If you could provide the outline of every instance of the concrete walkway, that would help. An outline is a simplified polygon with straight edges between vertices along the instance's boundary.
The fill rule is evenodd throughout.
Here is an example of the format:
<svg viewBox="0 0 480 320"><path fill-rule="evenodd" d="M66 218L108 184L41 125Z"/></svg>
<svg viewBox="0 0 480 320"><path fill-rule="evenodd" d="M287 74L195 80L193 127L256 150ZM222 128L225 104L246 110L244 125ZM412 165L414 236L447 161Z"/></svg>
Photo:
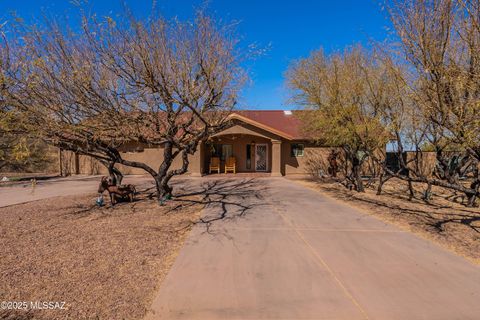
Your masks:
<svg viewBox="0 0 480 320"><path fill-rule="evenodd" d="M36 187L32 188L31 182L27 181L10 185L0 185L0 207L8 206L27 202L39 200L53 197L73 195L97 192L100 179L100 176L72 176L74 177L57 178L46 180L42 180L38 181ZM134 184L145 183L152 180L152 178L147 176L125 176L123 183L132 183Z"/></svg>
<svg viewBox="0 0 480 320"><path fill-rule="evenodd" d="M211 204L205 213L204 223L196 226L162 285L147 319L372 319L404 320L429 319L435 320L480 319L480 268L461 258L433 244L359 212L282 177L250 180L231 180L213 179L192 181L196 186L185 187L184 192L204 192Z"/></svg>

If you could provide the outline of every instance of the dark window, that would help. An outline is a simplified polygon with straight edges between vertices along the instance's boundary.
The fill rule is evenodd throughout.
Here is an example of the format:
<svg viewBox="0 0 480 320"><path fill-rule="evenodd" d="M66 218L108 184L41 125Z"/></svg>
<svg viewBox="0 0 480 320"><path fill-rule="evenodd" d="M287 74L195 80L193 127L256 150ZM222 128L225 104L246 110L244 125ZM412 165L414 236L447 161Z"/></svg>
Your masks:
<svg viewBox="0 0 480 320"><path fill-rule="evenodd" d="M251 169L251 156L252 146L251 144L247 144L246 147L246 167L247 169Z"/></svg>
<svg viewBox="0 0 480 320"><path fill-rule="evenodd" d="M211 157L219 157L220 159L221 155L221 145L217 144L212 144L211 147Z"/></svg>
<svg viewBox="0 0 480 320"><path fill-rule="evenodd" d="M211 147L211 157L218 157L222 160L220 161L225 161L227 158L232 156L233 154L233 149L231 144L213 144Z"/></svg>
<svg viewBox="0 0 480 320"><path fill-rule="evenodd" d="M304 144L294 143L292 144L291 145L291 156L294 157L300 157L304 156Z"/></svg>

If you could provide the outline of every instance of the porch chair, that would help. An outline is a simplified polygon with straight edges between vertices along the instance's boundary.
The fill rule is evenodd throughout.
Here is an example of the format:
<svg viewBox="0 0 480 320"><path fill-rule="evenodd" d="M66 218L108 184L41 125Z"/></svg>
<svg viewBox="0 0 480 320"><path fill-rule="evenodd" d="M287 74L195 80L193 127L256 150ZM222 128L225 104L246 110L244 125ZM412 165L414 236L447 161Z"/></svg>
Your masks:
<svg viewBox="0 0 480 320"><path fill-rule="evenodd" d="M217 173L220 173L220 158L216 157L212 157L210 160L209 171L209 173L212 173L212 171L217 171Z"/></svg>
<svg viewBox="0 0 480 320"><path fill-rule="evenodd" d="M225 173L229 172L227 171L232 171L235 175L236 173L236 158L234 157L229 157L226 162L225 165Z"/></svg>

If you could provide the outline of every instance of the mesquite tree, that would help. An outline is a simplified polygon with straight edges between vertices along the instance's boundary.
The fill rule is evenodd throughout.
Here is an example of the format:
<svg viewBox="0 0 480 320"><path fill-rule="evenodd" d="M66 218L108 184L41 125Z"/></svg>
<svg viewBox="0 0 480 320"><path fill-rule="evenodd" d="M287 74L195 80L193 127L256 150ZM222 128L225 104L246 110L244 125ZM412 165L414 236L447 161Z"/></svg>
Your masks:
<svg viewBox="0 0 480 320"><path fill-rule="evenodd" d="M423 119L426 124L428 145L436 153L437 167L435 179L420 178L415 180L463 192L468 196L470 206L474 203L480 183L478 173L474 173L474 180L470 186L466 186L459 178L480 160L480 82L480 5L479 1L459 0L411 0L407 1L390 1L389 12L400 40L400 44L406 61L414 76L410 84L413 100Z"/></svg>
<svg viewBox="0 0 480 320"><path fill-rule="evenodd" d="M367 79L370 83L373 78L376 83L382 83L382 86L375 88L371 96L377 105L382 106L376 109L382 122L390 133L391 142L388 147L390 153L396 156L398 167L392 168L388 166L386 151L373 156L374 161L382 167L377 188L377 195L381 194L384 183L393 177L407 180L411 199L414 193L411 177L426 177L420 166L423 156L421 147L426 141L427 126L413 99L409 81L411 76L406 65L398 57L394 47L383 48L377 50L377 64L381 66L381 72L371 73ZM416 152L410 152L408 158L405 153L408 149Z"/></svg>
<svg viewBox="0 0 480 320"><path fill-rule="evenodd" d="M171 195L172 189L168 184L172 177L186 172L189 164L188 156L193 154L201 142L228 125L227 116L237 101L237 95L245 80L245 75L240 65L242 57L237 47L237 39L231 26L220 24L210 17L198 12L194 21L184 22L153 17L146 21L140 21L129 15L119 17L116 22L111 18L99 19L83 16L81 29L72 31L51 20L40 26L21 25L11 29L17 51L14 56L21 61L21 71L8 74L17 83L9 92L11 103L24 117L29 130L36 132L52 145L93 157L106 164L120 164L143 169L155 179L159 199ZM163 147L163 161L157 169L142 162L125 160L120 151L122 146L131 142L137 142L149 147ZM175 169L170 167L177 156L182 158L182 167Z"/></svg>
<svg viewBox="0 0 480 320"><path fill-rule="evenodd" d="M11 59L11 52L2 29L0 27L0 169L15 170L34 170L41 169L46 165L47 155L47 149L45 144L39 139L28 132L21 124L21 115L10 105L9 100L8 91L14 84L8 75L9 72L18 71L19 66L17 61Z"/></svg>
<svg viewBox="0 0 480 320"><path fill-rule="evenodd" d="M374 99L374 95L383 88L382 77L372 76L382 71L361 47L357 47L327 56L321 50L315 52L308 58L298 61L291 66L287 74L288 82L294 93L294 100L307 108L308 112L299 113L303 120L305 133L324 144L342 147L349 169L346 176L359 192L364 191L361 173L362 164L379 150L384 147L389 138L387 130L381 120L378 109L382 107L381 101Z"/></svg>

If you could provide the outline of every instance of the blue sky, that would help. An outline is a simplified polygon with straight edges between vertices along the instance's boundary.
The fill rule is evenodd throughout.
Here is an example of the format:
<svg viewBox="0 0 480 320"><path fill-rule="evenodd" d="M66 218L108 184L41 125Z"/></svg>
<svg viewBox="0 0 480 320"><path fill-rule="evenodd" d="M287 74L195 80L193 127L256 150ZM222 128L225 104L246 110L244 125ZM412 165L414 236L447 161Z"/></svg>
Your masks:
<svg viewBox="0 0 480 320"><path fill-rule="evenodd" d="M269 47L267 53L254 61L250 61L246 66L249 71L251 81L244 90L240 102L241 107L253 109L292 109L296 107L288 103L289 92L285 86L284 73L291 61L308 56L310 52L322 47L328 52L342 49L346 46L358 43L368 46L371 40L382 41L387 35L389 22L381 8L380 0L309 1L303 0L282 1L278 0L241 0L233 1L210 0L207 5L209 12L226 21L239 21L238 31L242 38L242 45L256 44L261 47ZM68 0L0 0L0 18L8 18L8 13L13 11L24 18L39 17L43 11L51 15L65 15L74 16L77 11ZM156 0L156 5L165 17L177 16L183 19L191 17L195 9L202 5L206 1L190 0ZM110 15L122 10L121 2L114 0L89 0L88 6L99 15ZM148 16L152 7L152 0L126 0L127 5L137 14Z"/></svg>

